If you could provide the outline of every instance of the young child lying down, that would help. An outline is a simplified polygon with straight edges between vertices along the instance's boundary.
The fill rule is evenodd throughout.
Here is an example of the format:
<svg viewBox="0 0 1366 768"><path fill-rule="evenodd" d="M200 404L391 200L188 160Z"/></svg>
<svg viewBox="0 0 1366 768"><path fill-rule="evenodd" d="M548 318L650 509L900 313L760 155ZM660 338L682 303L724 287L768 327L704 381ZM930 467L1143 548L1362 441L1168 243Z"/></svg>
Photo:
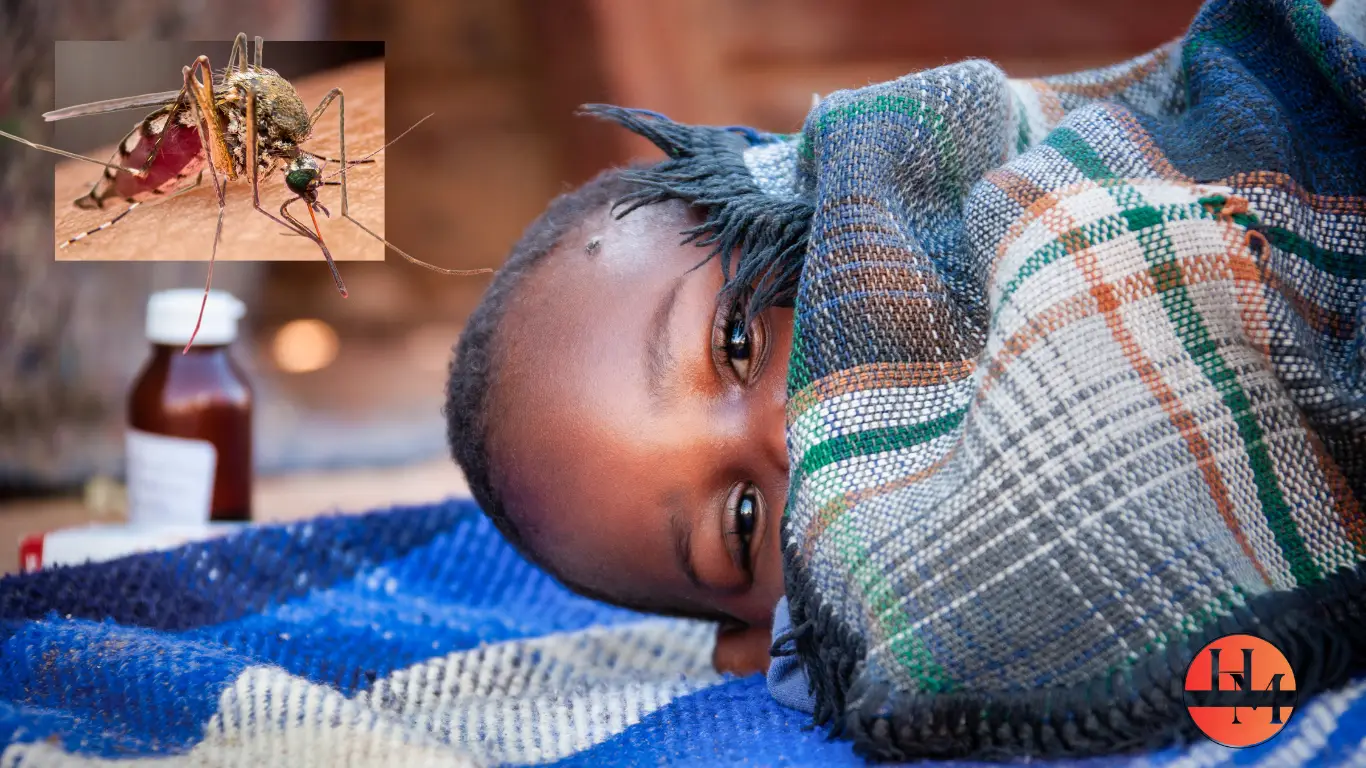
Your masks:
<svg viewBox="0 0 1366 768"><path fill-rule="evenodd" d="M742 673L766 668L773 608L783 592L778 523L786 502L788 474L784 411L793 310L769 305L746 321L750 289L727 284L716 257L695 269L708 252L681 242L682 232L702 222L698 212L677 200L644 206L618 219L611 204L634 188L614 169L554 201L514 248L470 320L460 342L449 385L448 418L453 451L482 507L511 541L563 583L586 595L643 611L721 621L715 657L717 669Z"/></svg>
<svg viewBox="0 0 1366 768"><path fill-rule="evenodd" d="M1296 670L1298 696L1336 685L1366 667L1366 637L1352 627L1366 607L1366 412L1363 393L1366 201L1366 1L1210 0L1180 42L1112 68L1041 80L1013 81L987 62L965 62L830 96L814 107L798 136L680 125L647 111L594 108L666 150L658 166L609 173L555 201L519 242L462 335L450 375L448 413L451 447L483 509L526 555L580 593L644 611L718 620L715 667L744 674L766 668L770 642L793 653L770 668L770 688L882 757L1081 753L1170 740L1193 727L1172 695L1199 649L1225 635L1251 633L1280 645Z"/></svg>

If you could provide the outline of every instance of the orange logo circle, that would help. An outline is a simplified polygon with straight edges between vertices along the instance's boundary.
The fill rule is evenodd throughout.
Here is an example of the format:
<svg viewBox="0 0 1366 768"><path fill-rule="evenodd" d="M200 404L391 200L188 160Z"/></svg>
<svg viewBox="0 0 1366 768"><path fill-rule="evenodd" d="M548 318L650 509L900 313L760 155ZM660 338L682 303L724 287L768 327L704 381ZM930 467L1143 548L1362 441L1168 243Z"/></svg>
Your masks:
<svg viewBox="0 0 1366 768"><path fill-rule="evenodd" d="M1184 697L1188 711L1197 727L1210 739L1224 746L1236 748L1250 747L1266 741L1281 731L1295 710L1297 695L1295 676L1287 658L1277 647L1258 637L1242 634L1221 637L1202 648L1189 665L1185 676Z"/></svg>

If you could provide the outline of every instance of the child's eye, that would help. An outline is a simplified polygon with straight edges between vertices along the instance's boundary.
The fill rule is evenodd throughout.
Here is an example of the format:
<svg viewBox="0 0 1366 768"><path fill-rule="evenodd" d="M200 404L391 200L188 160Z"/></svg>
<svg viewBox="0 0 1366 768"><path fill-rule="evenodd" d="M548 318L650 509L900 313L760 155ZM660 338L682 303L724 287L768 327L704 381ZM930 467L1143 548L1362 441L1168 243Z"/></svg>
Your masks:
<svg viewBox="0 0 1366 768"><path fill-rule="evenodd" d="M737 488L728 504L727 515L729 521L728 530L730 537L733 541L732 550L732 557L738 567L748 573L752 571L751 555L752 541L758 526L760 515L760 506L759 491L755 486L746 484Z"/></svg>
<svg viewBox="0 0 1366 768"><path fill-rule="evenodd" d="M755 317L751 323L746 323L746 301L741 297L720 303L718 307L713 332L713 356L718 370L724 373L725 367L729 367L740 383L749 383L757 376L765 334L765 325L760 317Z"/></svg>
<svg viewBox="0 0 1366 768"><path fill-rule="evenodd" d="M725 352L730 363L741 380L747 380L749 371L752 350L751 345L749 327L745 323L744 313L737 306L736 310L732 313L725 332Z"/></svg>

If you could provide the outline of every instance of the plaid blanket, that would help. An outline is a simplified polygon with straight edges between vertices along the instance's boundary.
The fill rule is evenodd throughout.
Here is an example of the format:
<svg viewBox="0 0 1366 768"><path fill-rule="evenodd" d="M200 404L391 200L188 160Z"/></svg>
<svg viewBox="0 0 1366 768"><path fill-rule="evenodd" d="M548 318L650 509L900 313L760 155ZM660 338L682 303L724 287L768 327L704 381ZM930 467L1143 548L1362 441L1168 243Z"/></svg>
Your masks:
<svg viewBox="0 0 1366 768"><path fill-rule="evenodd" d="M679 125L652 113L606 107L593 110L652 139L670 159L634 176L641 185L630 206L674 197L709 208L709 219L692 235L718 249L727 269L778 298L790 281L796 313L788 414L791 489L782 532L792 628L781 640L800 657L813 689L817 717L874 757L1094 754L1178 742L1195 734L1181 695L1186 667L1206 642L1237 631L1266 637L1290 657L1301 693L1332 689L1366 666L1366 121L1365 5L1351 0L1327 12L1315 0L1211 0L1180 41L1118 66L1061 77L1012 81L989 62L969 61L830 96L815 107L797 136Z"/></svg>
<svg viewBox="0 0 1366 768"><path fill-rule="evenodd" d="M713 625L638 615L575 596L517 555L470 501L251 529L228 538L98 564L56 569L0 581L0 767L131 765L274 766L313 768L547 764L568 766L719 765L860 766L851 746L809 728L809 717L775 704L761 677L721 678L709 669ZM1282 734L1262 747L1237 752L1210 743L1128 759L1084 762L1089 766L1283 765L1289 760L1336 764L1366 758L1366 684L1364 680L1301 707Z"/></svg>

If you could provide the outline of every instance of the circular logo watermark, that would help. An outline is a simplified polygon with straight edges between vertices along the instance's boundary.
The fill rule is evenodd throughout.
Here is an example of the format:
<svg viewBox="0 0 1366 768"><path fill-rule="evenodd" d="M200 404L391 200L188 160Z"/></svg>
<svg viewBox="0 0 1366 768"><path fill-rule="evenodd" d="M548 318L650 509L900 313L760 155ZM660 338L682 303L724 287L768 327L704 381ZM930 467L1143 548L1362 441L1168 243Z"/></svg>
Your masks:
<svg viewBox="0 0 1366 768"><path fill-rule="evenodd" d="M1282 730L1294 712L1298 698L1294 673L1285 655L1270 642L1251 635L1235 634L1222 637L1208 644L1198 652L1188 667L1184 683L1185 704L1195 724L1210 739L1224 746L1236 748L1250 747L1267 741Z"/></svg>

